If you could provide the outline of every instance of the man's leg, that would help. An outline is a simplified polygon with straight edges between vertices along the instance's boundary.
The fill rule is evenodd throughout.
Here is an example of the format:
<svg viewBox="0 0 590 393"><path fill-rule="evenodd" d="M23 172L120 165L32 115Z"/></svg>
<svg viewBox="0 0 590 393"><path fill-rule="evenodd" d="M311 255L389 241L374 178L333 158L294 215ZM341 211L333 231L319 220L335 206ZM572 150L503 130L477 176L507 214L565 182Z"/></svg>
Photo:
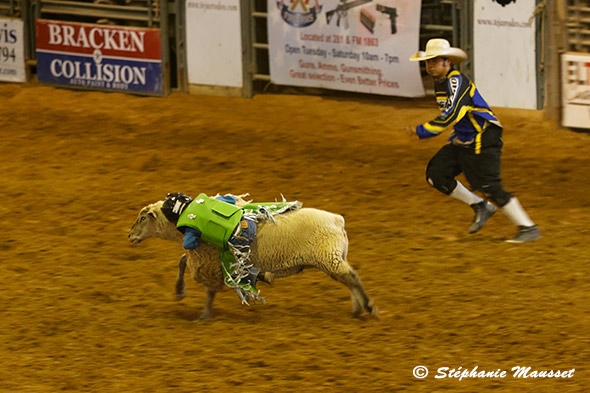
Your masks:
<svg viewBox="0 0 590 393"><path fill-rule="evenodd" d="M514 243L523 243L538 239L541 237L540 231L522 207L519 201L516 197L512 197L507 204L502 207L503 212L514 224L518 226L519 230L518 234L514 238L507 240L507 242Z"/></svg>
<svg viewBox="0 0 590 393"><path fill-rule="evenodd" d="M456 176L462 172L461 167L458 160L456 147L450 144L447 144L440 149L431 159L428 164L426 171L426 180L430 185L446 195L451 195L457 186Z"/></svg>
<svg viewBox="0 0 590 393"><path fill-rule="evenodd" d="M528 242L540 238L541 236L540 232L535 224L530 218L520 203L518 199L502 189L500 183L488 185L482 191L499 206L504 214L510 219L512 223L518 227L519 231L514 238L507 240L507 242L518 243Z"/></svg>
<svg viewBox="0 0 590 393"><path fill-rule="evenodd" d="M501 129L494 127L486 130L482 139L489 145L482 149L480 154L470 153L465 153L461 160L465 175L470 184L473 188L481 191L496 204L511 221L519 227L519 233L515 238L507 241L518 243L534 240L540 237L540 232L519 203L518 199L503 189L500 176L500 163L502 143L501 140ZM492 143L496 140L496 144Z"/></svg>
<svg viewBox="0 0 590 393"><path fill-rule="evenodd" d="M463 184L454 178L462 172L459 156L465 148L454 146L449 144L442 147L439 151L430 161L427 168L426 177L429 184L443 193L463 202L467 204L474 210L475 214L473 221L470 228L470 233L476 233L495 212L496 208L491 204L483 200L478 196L463 186Z"/></svg>
<svg viewBox="0 0 590 393"><path fill-rule="evenodd" d="M481 203L484 200L466 188L465 188L461 182L456 180L457 185L456 185L455 189L451 192L450 196L467 204L471 206Z"/></svg>

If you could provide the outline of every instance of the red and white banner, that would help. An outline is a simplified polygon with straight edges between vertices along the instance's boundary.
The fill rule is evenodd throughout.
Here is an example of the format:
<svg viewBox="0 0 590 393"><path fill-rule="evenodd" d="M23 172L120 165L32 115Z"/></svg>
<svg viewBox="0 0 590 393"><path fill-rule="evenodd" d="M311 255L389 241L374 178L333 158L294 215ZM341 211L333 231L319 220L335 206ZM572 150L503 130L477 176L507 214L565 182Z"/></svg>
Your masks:
<svg viewBox="0 0 590 393"><path fill-rule="evenodd" d="M42 82L90 88L159 94L163 92L160 35L160 29L131 28L46 20L36 20L36 44L38 80Z"/></svg>
<svg viewBox="0 0 590 393"><path fill-rule="evenodd" d="M268 0L268 24L270 71L271 81L276 84L316 87L385 95L415 97L425 95L418 63L408 61L409 57L418 50L421 7L421 2L413 0L344 0Z"/></svg>

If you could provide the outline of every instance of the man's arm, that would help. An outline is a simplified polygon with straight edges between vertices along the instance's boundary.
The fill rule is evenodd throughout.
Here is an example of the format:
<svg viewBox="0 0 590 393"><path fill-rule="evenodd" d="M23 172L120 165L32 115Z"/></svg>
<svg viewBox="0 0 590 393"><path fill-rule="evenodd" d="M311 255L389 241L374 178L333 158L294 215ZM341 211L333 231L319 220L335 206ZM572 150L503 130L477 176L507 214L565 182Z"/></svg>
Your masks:
<svg viewBox="0 0 590 393"><path fill-rule="evenodd" d="M440 115L431 121L416 127L416 133L420 139L436 136L445 131L450 129L464 117L471 107L469 104L471 87L469 82L463 78L459 72L455 71L450 74L448 81L448 85L449 97L447 98L445 108Z"/></svg>

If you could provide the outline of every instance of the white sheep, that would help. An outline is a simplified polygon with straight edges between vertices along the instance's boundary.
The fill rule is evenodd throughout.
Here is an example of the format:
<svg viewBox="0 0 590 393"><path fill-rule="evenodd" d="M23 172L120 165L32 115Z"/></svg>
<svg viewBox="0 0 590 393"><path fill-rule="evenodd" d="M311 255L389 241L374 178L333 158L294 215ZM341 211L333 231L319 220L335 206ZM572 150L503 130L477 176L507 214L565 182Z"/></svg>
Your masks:
<svg viewBox="0 0 590 393"><path fill-rule="evenodd" d="M348 241L342 216L309 207L275 216L276 222L264 221L258 223L258 232L255 240L252 244L250 262L264 272L273 272L277 278L293 275L307 268L316 268L324 272L335 280L344 284L350 289L354 316L359 316L365 311L378 318L378 310L374 303L368 296L357 274L347 261ZM188 266L194 280L204 285L207 290L207 301L200 317L204 319L212 317L212 306L215 294L224 287L219 257L219 248L203 242L200 247L193 250L186 250L186 254L181 257L179 264L179 274L177 282L177 297L182 298L184 294L184 265ZM183 236L161 211L163 200L143 207L129 233L129 240L135 244L152 237L175 241L182 243Z"/></svg>

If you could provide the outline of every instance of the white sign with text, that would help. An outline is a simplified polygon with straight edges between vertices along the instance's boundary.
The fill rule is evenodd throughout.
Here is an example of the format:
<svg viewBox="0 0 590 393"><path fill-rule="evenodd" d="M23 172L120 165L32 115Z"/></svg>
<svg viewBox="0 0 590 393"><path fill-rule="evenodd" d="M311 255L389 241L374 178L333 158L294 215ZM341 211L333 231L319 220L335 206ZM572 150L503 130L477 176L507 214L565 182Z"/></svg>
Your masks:
<svg viewBox="0 0 590 393"><path fill-rule="evenodd" d="M240 0L187 0L186 5L187 68L189 84L196 84L235 87L243 87L242 55Z"/></svg>
<svg viewBox="0 0 590 393"><path fill-rule="evenodd" d="M425 95L418 62L409 62L408 58L418 50L421 7L421 2L413 0L388 0L374 1L352 0L348 1L334 0L268 0L268 24L270 71L271 81L276 84L325 88L386 95L414 97Z"/></svg>
<svg viewBox="0 0 590 393"><path fill-rule="evenodd" d="M0 81L15 82L26 82L26 77L24 53L24 26L22 21L18 19L0 18Z"/></svg>
<svg viewBox="0 0 590 393"><path fill-rule="evenodd" d="M536 55L535 28L534 19L530 19L535 9L535 0L522 0L511 2L497 2L490 0L474 0L474 43L473 47L474 59L474 81L485 100L491 106L530 109L537 109Z"/></svg>
<svg viewBox="0 0 590 393"><path fill-rule="evenodd" d="M573 53L569 52L562 55L562 125L566 127L583 128L590 129L590 55L585 53Z"/></svg>

